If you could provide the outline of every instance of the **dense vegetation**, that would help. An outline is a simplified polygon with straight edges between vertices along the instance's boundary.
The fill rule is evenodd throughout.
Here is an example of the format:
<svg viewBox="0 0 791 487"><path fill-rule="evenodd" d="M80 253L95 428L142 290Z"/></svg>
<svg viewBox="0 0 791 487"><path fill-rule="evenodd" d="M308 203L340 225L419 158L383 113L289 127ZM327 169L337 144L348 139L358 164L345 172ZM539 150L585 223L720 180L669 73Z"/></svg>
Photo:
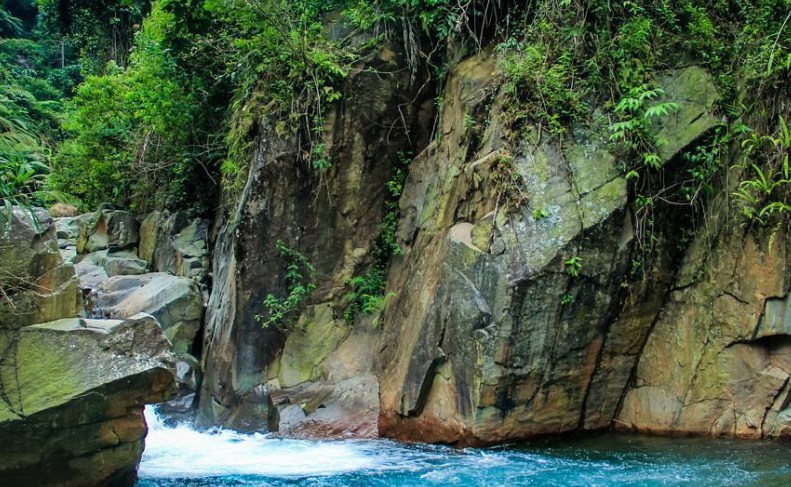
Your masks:
<svg viewBox="0 0 791 487"><path fill-rule="evenodd" d="M560 143L575 124L595 125L606 119L605 129L631 183L637 215L646 225L642 241L649 247L653 208L660 203L702 206L718 186L717 177L732 166L742 167L743 181L730 189L736 211L747 225L778 225L789 211L788 126L787 86L791 77L791 3L787 0L649 0L614 2L607 0L377 0L102 0L3 0L0 7L0 196L4 203L46 204L57 199L74 202L86 210L106 201L139 211L155 208L214 208L221 200L232 201L242 186L263 118L278 136L292 138L301 149L298 163L322 172L334 164L322 131L328 107L341 99L343 79L385 40L395 40L414 81L419 74L434 79L440 106L442 81L453 60L473 51L491 50L499 59L501 88L510 99L505 117L514 134L534 125ZM723 124L669 171L660 165L650 126L679 107L664 101L655 76L664 69L697 64L714 74L722 98L717 108ZM398 199L408 165L406 160L393 180L381 234L369 272L351 280L347 317L382 307L386 264L399 247L393 238L398 218ZM512 185L519 180L506 153L499 158L503 176L495 184ZM516 191L509 200L517 208L523 199ZM465 122L473 130L480 121L470 117Z"/></svg>

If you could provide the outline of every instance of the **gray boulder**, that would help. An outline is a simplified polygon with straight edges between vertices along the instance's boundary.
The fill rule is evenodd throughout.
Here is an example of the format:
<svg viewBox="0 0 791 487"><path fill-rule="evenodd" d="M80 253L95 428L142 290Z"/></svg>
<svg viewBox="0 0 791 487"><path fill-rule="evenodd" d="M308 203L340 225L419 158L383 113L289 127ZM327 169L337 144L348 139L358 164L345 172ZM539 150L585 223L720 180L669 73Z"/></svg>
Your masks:
<svg viewBox="0 0 791 487"><path fill-rule="evenodd" d="M137 276L114 276L99 284L91 294L93 316L98 317L127 318L142 312L154 316L163 328L165 336L173 343L173 351L178 354L190 352L203 315L203 305L201 294L195 282L187 278L161 273L151 273Z"/></svg>
<svg viewBox="0 0 791 487"><path fill-rule="evenodd" d="M44 209L27 210L15 206L9 214L0 211L0 298L0 326L16 327L78 315L82 305L78 282L73 265L63 261L58 248L55 227Z"/></svg>
<svg viewBox="0 0 791 487"><path fill-rule="evenodd" d="M120 250L128 249L137 246L139 239L139 232L137 222L133 215L124 211L101 209L97 212L76 217L80 225L80 235L77 242L78 253L88 253L110 248Z"/></svg>
<svg viewBox="0 0 791 487"><path fill-rule="evenodd" d="M180 212L171 214L158 212L153 212L146 216L141 223L140 232L140 243L138 255L142 259L150 263L153 270L160 272L167 272L179 276L187 277L204 285L208 274L209 255L207 242L209 221L198 218L189 218L187 214Z"/></svg>

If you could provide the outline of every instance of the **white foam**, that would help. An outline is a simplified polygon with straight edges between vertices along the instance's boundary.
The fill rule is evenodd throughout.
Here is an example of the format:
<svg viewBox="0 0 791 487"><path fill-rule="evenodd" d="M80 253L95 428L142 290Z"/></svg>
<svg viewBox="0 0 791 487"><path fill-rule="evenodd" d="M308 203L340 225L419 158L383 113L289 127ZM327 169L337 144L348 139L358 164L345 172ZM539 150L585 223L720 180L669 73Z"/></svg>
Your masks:
<svg viewBox="0 0 791 487"><path fill-rule="evenodd" d="M145 450L139 471L140 478L184 478L211 477L229 475L258 475L272 477L315 476L332 475L370 469L380 465L385 461L365 448L365 443L332 441L281 440L258 434L242 434L226 430L200 432L183 425L171 428L164 425L149 406L146 410L146 417L149 427Z"/></svg>

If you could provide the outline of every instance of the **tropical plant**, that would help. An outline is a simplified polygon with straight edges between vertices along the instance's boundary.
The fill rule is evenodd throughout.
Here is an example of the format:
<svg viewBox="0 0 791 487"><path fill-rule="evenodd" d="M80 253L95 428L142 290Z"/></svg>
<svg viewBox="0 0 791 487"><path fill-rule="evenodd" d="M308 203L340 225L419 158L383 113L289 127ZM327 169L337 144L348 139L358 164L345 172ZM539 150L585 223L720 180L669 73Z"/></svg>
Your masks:
<svg viewBox="0 0 791 487"><path fill-rule="evenodd" d="M286 261L285 276L287 295L283 298L279 298L272 294L268 294L263 303L266 313L262 315L257 315L256 320L260 322L263 328L274 326L280 329L289 329L292 323L290 320L316 288L314 277L314 268L304 255L288 246L279 239L276 244L280 256Z"/></svg>
<svg viewBox="0 0 791 487"><path fill-rule="evenodd" d="M566 269L567 274L575 278L579 276L582 269L583 263L583 258L578 256L574 256L564 262Z"/></svg>
<svg viewBox="0 0 791 487"><path fill-rule="evenodd" d="M784 117L779 117L777 133L768 135L758 135L753 130L743 142L743 165L748 166L748 173L752 176L742 181L733 195L737 204L748 221L766 225L775 217L791 212L788 190L791 177L789 170L789 152L791 148L791 132ZM751 159L759 161L750 163Z"/></svg>

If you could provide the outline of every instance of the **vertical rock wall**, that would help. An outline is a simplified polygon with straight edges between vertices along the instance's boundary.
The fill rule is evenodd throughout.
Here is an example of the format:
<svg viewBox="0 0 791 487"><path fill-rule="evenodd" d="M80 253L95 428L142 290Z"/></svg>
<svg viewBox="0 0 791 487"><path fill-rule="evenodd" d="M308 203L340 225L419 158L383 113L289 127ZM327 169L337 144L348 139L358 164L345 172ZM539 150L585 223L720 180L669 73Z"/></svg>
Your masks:
<svg viewBox="0 0 791 487"><path fill-rule="evenodd" d="M369 351L371 329L354 329L342 318L342 298L348 291L345 282L373 260L369 253L380 232L386 191L400 151L423 145L430 129L431 118L425 110L419 84L411 84L409 71L399 69L392 48L385 48L351 75L344 90L344 99L327 117L324 136L333 166L321 172L300 161L300 149L293 140L278 137L265 120L261 122L258 149L237 207L230 210L221 225L214 255L213 286L207 312L203 365L206 374L201 392L199 424L221 424L241 429L259 429L269 418L273 427L296 434L300 424L312 422L329 434L357 428L353 412L373 410L361 424L367 435L374 434L378 400L375 377L370 372L372 360L360 362L351 350L361 348L361 358ZM280 297L286 293L285 264L276 247L278 239L305 256L314 267L318 287L291 334L274 326L264 329L255 317L264 312L263 300L270 293ZM325 420L325 409L334 407L341 411Z"/></svg>
<svg viewBox="0 0 791 487"><path fill-rule="evenodd" d="M223 220L214 260L214 288L209 302L203 360L206 378L201 392L199 422L251 430L269 427L290 436L388 436L411 441L486 443L617 426L644 431L759 436L788 434L788 336L785 233L769 237L714 219L715 232L694 228L692 210L667 207L646 218L636 207L617 155L610 152L608 121L596 113L559 139L531 126L508 127L495 59L484 51L457 64L446 80L432 142L419 97L403 75L377 76L363 71L352 76L342 104L327 121L334 165L324 173L300 165L293 141L277 138L263 123L258 150L238 206ZM346 280L370 263L368 253L379 231L385 187L397 152L410 145L422 149L410 166L401 199L398 236L403 252L391 260L387 290L396 294L381 317L352 324L341 319ZM654 127L665 176L684 173L680 154L719 123L712 110L718 95L710 75L699 67L664 72L656 81L680 108ZM284 295L283 266L274 244L278 239L302 253L316 268L318 288L291 329L262 329L256 318L266 294ZM393 55L386 49L375 63L387 66ZM688 250L678 244L694 231L697 236ZM640 256L648 237L654 250L647 259ZM408 142L403 134L403 124L412 128ZM645 235L649 217L654 231Z"/></svg>

